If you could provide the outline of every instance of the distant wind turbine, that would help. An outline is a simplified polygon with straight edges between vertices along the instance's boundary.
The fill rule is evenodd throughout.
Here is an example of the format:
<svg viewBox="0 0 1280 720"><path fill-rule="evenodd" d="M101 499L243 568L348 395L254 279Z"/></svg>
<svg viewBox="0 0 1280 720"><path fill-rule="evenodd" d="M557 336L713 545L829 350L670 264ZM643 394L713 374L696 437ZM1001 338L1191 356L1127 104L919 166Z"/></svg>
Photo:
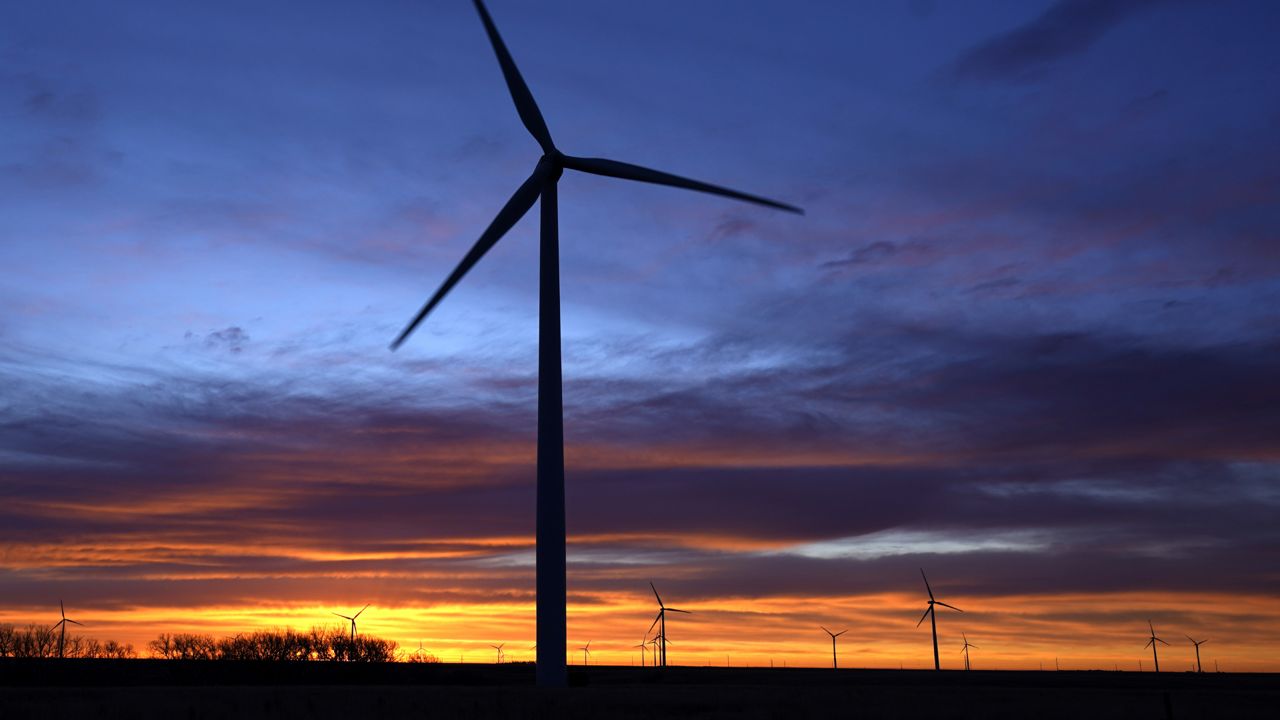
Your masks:
<svg viewBox="0 0 1280 720"><path fill-rule="evenodd" d="M967 640L967 636L962 632L962 636L964 643L961 651L964 655L964 668L966 671L970 670L970 665L969 648L981 649L978 646L970 644Z"/></svg>
<svg viewBox="0 0 1280 720"><path fill-rule="evenodd" d="M67 618L65 614L65 606L60 598L60 611L61 619L53 626L60 629L60 634L58 650L58 655L60 659L64 657L66 626L67 622L73 624L83 627L83 623Z"/></svg>
<svg viewBox="0 0 1280 720"><path fill-rule="evenodd" d="M590 653L589 648L591 641L589 641L586 645L578 649L583 650L584 656L584 667L589 663L589 659Z"/></svg>
<svg viewBox="0 0 1280 720"><path fill-rule="evenodd" d="M652 646L651 653L653 659L652 664L653 667L659 667L660 665L659 659L661 642L658 635L655 635L652 639L648 641L648 644Z"/></svg>
<svg viewBox="0 0 1280 720"><path fill-rule="evenodd" d="M917 629L925 618L929 616L931 623L933 650L935 665L935 670L940 670L940 663L936 629L936 622L935 605L940 605L959 612L963 611L951 605L936 600L922 568L921 573L925 583L927 591L929 595L928 606L926 610L917 624Z"/></svg>
<svg viewBox="0 0 1280 720"><path fill-rule="evenodd" d="M838 633L833 633L823 626L819 626L831 637L833 660L833 670L838 668L837 660L836 643L837 637L846 633L847 629L843 630Z"/></svg>
<svg viewBox="0 0 1280 720"><path fill-rule="evenodd" d="M1158 656L1156 642L1167 645L1169 644L1163 640L1157 637L1150 619L1149 618L1150 638L1144 647L1150 646L1153 652L1153 657L1155 672L1159 672Z"/></svg>
<svg viewBox="0 0 1280 720"><path fill-rule="evenodd" d="M657 637L661 639L660 666L665 668L667 664L666 647L668 643L667 636L665 629L665 615L667 611L688 614L692 614L688 611L666 607L651 580L650 585L660 608L658 613L647 632L651 632L655 625L660 625L659 632Z"/></svg>
<svg viewBox="0 0 1280 720"><path fill-rule="evenodd" d="M1196 641L1188 635L1183 635L1194 645L1196 658L1196 673L1202 673L1203 671L1200 658L1200 645L1201 645L1209 641L1207 640Z"/></svg>
<svg viewBox="0 0 1280 720"><path fill-rule="evenodd" d="M489 645L493 648L497 651L497 664L501 664L503 657L503 648L506 642L496 645Z"/></svg>
<svg viewBox="0 0 1280 720"><path fill-rule="evenodd" d="M474 1L521 121L544 152L529 178L518 188L454 270L391 344L393 350L399 347L454 286L539 200L541 205L540 247L536 551L537 634L539 643L548 648L535 667L538 686L561 687L567 684L566 655L566 582L564 474L557 183L565 169L597 175L698 191L801 214L800 208L750 194L622 162L565 155L555 146L542 114L481 0Z"/></svg>
<svg viewBox="0 0 1280 720"><path fill-rule="evenodd" d="M641 653L641 667L647 667L646 660L647 641L642 641L642 643L631 647L640 649Z"/></svg>
<svg viewBox="0 0 1280 720"><path fill-rule="evenodd" d="M341 617L350 621L351 627L351 632L350 635L352 643L357 631L357 625L356 620L371 604L367 604L363 608L352 616L348 616L333 612L332 614Z"/></svg>

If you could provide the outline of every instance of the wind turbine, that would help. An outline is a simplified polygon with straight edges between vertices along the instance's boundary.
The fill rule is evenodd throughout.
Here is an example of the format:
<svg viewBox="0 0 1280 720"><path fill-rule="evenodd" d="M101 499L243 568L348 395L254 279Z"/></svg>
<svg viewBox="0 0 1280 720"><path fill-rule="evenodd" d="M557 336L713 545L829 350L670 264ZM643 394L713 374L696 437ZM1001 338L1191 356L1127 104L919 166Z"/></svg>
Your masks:
<svg viewBox="0 0 1280 720"><path fill-rule="evenodd" d="M356 620L369 606L367 603L363 608L352 616L348 616L333 612L332 614L341 617L350 621L351 625L351 641L354 642L354 638L356 634L356 629L357 625Z"/></svg>
<svg viewBox="0 0 1280 720"><path fill-rule="evenodd" d="M67 618L65 614L65 606L60 598L60 609L61 619L53 626L60 629L60 636L58 650L60 660L64 657L65 639L66 624L71 623L83 627L83 623Z"/></svg>
<svg viewBox="0 0 1280 720"><path fill-rule="evenodd" d="M970 666L969 649L972 648L980 649L978 646L968 643L966 634L962 633L962 636L964 643L961 651L964 655L964 668L966 671L970 670Z"/></svg>
<svg viewBox="0 0 1280 720"><path fill-rule="evenodd" d="M584 667L588 664L590 653L589 648L591 640L586 645L578 649L583 650L584 656Z"/></svg>
<svg viewBox="0 0 1280 720"><path fill-rule="evenodd" d="M646 660L647 641L642 641L642 643L631 647L640 649L641 653L641 663L642 667L647 667Z"/></svg>
<svg viewBox="0 0 1280 720"><path fill-rule="evenodd" d="M1150 646L1153 652L1153 657L1155 672L1159 672L1158 656L1156 642L1167 645L1168 643L1157 637L1150 619L1149 620L1149 626L1151 634L1150 638L1144 647Z"/></svg>
<svg viewBox="0 0 1280 720"><path fill-rule="evenodd" d="M656 635L648 642L652 647L651 652L653 659L652 667L659 667L660 665L659 661L661 642L658 635Z"/></svg>
<svg viewBox="0 0 1280 720"><path fill-rule="evenodd" d="M496 645L489 645L493 648L497 651L497 664L501 664L503 656L503 651L502 649L506 642Z"/></svg>
<svg viewBox="0 0 1280 720"><path fill-rule="evenodd" d="M847 632L847 629L837 633L833 633L823 626L819 626L831 637L832 644L833 660L833 669L838 669L836 649L836 638L841 635Z"/></svg>
<svg viewBox="0 0 1280 720"><path fill-rule="evenodd" d="M563 155L553 142L545 120L481 0L474 1L520 119L544 152L530 176L514 193L459 264L390 346L398 348L437 304L538 200L541 207L540 243L536 559L537 634L539 643L549 649L536 665L537 685L563 687L567 684L566 654L566 580L564 480L557 183L564 169L704 192L802 214L799 208L765 198L631 164L605 159Z"/></svg>
<svg viewBox="0 0 1280 720"><path fill-rule="evenodd" d="M1195 647L1197 673L1202 673L1203 671L1201 663L1199 650L1201 645L1209 641L1207 640L1196 641L1188 635L1184 635Z"/></svg>
<svg viewBox="0 0 1280 720"><path fill-rule="evenodd" d="M657 636L661 642L661 655L660 667L666 667L666 646L668 643L665 628L665 613L668 611L687 614L692 614L688 611L666 607L657 592L652 582L650 581L651 588L658 602L660 609L652 624L647 632L652 631L655 625L660 625L659 632Z"/></svg>
<svg viewBox="0 0 1280 720"><path fill-rule="evenodd" d="M936 600L925 575L923 569L920 570L923 578L929 595L928 606L926 610L917 624L917 629L925 618L929 617L931 621L934 661L935 659L935 670L940 670L940 661L937 641L935 605L940 605L959 612L963 611L951 605Z"/></svg>

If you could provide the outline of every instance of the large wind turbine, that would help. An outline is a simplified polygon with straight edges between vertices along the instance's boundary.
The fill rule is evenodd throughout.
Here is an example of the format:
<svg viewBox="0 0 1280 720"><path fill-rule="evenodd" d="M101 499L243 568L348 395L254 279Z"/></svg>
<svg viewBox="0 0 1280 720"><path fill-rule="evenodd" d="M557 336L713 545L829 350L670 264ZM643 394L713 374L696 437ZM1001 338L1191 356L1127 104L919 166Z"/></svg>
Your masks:
<svg viewBox="0 0 1280 720"><path fill-rule="evenodd" d="M750 194L622 162L564 155L556 146L539 109L481 0L474 1L521 121L544 152L528 179L519 187L462 260L390 346L397 349L427 315L499 239L539 200L541 205L538 394L536 558L537 638L543 649L536 665L537 683L542 686L564 686L567 682L566 657L566 584L564 483L557 183L564 169L704 192L802 214L799 208Z"/></svg>
<svg viewBox="0 0 1280 720"><path fill-rule="evenodd" d="M491 645L489 646L497 651L497 664L501 664L503 656L503 648L506 642L495 645Z"/></svg>
<svg viewBox="0 0 1280 720"><path fill-rule="evenodd" d="M838 669L836 646L836 638L841 635L847 632L847 629L843 630L838 633L833 633L823 626L819 626L831 637L832 644L833 662L833 669Z"/></svg>
<svg viewBox="0 0 1280 720"><path fill-rule="evenodd" d="M933 650L935 665L935 670L940 670L940 663L936 630L936 622L935 605L940 605L959 612L963 611L951 605L936 600L925 575L923 569L920 570L923 578L929 595L928 606L926 610L917 624L917 629L925 618L929 616L931 623Z"/></svg>
<svg viewBox="0 0 1280 720"><path fill-rule="evenodd" d="M1153 652L1153 657L1155 672L1159 672L1157 648L1156 642L1167 645L1169 644L1156 636L1151 620L1149 619L1150 638L1143 647L1150 646Z"/></svg>
<svg viewBox="0 0 1280 720"><path fill-rule="evenodd" d="M71 623L83 627L83 624L74 620L67 618L65 614L65 608L62 600L60 598L60 609L61 619L53 626L61 629L58 649L60 659L64 657L65 639L66 624Z"/></svg>
<svg viewBox="0 0 1280 720"><path fill-rule="evenodd" d="M1195 647L1197 673L1203 673L1201 662L1199 649L1201 647L1199 646L1209 641L1205 640L1197 641L1188 635L1184 635Z"/></svg>
<svg viewBox="0 0 1280 720"><path fill-rule="evenodd" d="M661 598L658 594L652 582L650 582L651 588L658 602L660 609L646 634L652 631L655 625L660 625L658 636L660 640L660 662L657 663L662 667L666 667L667 663L666 658L666 647L668 643L667 636L665 629L665 613L669 611L679 613L690 614L692 612L665 606Z"/></svg>
<svg viewBox="0 0 1280 720"><path fill-rule="evenodd" d="M351 627L351 632L350 634L351 640L353 643L355 638L357 625L356 620L369 606L367 603L363 608L352 616L348 616L333 612L332 614L341 617L350 621Z"/></svg>

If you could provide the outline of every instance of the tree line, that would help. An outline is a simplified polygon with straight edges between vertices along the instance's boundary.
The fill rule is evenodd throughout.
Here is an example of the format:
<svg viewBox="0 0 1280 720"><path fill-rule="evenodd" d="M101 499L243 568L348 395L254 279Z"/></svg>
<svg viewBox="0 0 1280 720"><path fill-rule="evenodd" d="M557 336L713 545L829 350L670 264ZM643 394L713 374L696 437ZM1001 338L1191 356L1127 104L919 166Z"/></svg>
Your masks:
<svg viewBox="0 0 1280 720"><path fill-rule="evenodd" d="M297 631L291 628L256 631L220 638L209 635L185 633L162 634L147 644L153 657L167 659L198 660L334 661L374 662L421 661L422 655L406 655L400 652L396 642L368 635L349 636L344 629L331 627L315 627L308 631Z"/></svg>
<svg viewBox="0 0 1280 720"><path fill-rule="evenodd" d="M59 658L59 631L48 625L29 625L21 629L10 624L0 624L0 657L31 658ZM95 638L68 635L61 656L68 658L95 658L126 659L138 657L133 645L110 640L103 642Z"/></svg>
<svg viewBox="0 0 1280 720"><path fill-rule="evenodd" d="M397 642L368 635L350 636L344 627L314 627L308 631L298 631L291 628L253 631L220 638L205 634L183 633L162 633L146 645L153 658L179 660L330 661L436 663L438 658L422 650L408 653L401 650ZM10 625L0 625L0 657L29 658L58 658L59 632L51 626L31 625L21 628ZM62 657L128 659L138 657L133 645L68 634Z"/></svg>

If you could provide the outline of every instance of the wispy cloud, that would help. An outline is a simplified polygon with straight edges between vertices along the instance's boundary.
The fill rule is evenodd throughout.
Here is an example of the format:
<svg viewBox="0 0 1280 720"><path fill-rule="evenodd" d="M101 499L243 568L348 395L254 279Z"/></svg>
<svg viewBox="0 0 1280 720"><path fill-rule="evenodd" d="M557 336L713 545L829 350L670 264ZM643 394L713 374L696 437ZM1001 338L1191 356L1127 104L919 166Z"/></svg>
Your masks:
<svg viewBox="0 0 1280 720"><path fill-rule="evenodd" d="M1111 28L1136 15L1163 5L1176 5L1187 0L1057 0L1034 20L1012 30L995 36L968 50L955 60L952 69L956 76L970 79L1028 81L1065 58L1085 52Z"/></svg>

